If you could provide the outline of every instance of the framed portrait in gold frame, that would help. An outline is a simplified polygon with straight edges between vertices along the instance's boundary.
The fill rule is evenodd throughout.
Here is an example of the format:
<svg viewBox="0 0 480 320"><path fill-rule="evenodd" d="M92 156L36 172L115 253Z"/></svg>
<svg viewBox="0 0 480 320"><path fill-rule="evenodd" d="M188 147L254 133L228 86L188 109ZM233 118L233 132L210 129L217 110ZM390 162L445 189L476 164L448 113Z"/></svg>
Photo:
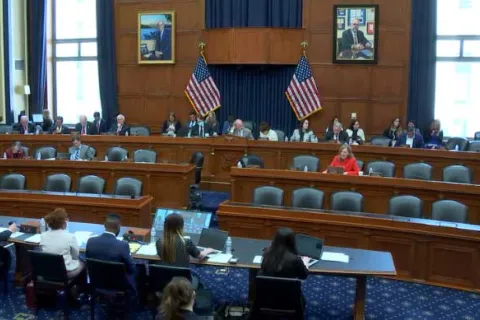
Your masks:
<svg viewBox="0 0 480 320"><path fill-rule="evenodd" d="M155 12L138 12L138 64L175 64L175 11L157 11Z"/></svg>

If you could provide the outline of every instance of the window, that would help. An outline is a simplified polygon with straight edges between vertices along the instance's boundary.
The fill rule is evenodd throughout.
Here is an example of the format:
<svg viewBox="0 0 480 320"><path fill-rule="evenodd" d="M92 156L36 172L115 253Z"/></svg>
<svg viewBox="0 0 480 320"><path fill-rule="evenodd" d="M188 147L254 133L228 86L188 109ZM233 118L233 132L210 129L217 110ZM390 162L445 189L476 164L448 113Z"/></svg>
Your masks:
<svg viewBox="0 0 480 320"><path fill-rule="evenodd" d="M436 89L435 117L441 121L445 136L455 136L472 137L475 132L480 130L477 120L480 114L480 26L476 18L480 16L480 0L437 0L438 5L437 40Z"/></svg>
<svg viewBox="0 0 480 320"><path fill-rule="evenodd" d="M96 0L53 0L53 67L54 97L53 101L55 114L63 117L65 123L77 123L79 116L83 114L92 120L94 111L101 111L98 71L97 53L96 10Z"/></svg>

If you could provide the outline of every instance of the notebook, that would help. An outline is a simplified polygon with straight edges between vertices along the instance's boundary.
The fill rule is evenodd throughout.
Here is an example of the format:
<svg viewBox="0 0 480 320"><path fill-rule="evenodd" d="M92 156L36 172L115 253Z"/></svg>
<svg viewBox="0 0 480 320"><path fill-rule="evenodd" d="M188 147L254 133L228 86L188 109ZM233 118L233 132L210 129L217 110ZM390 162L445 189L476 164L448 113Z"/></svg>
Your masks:
<svg viewBox="0 0 480 320"><path fill-rule="evenodd" d="M297 251L300 256L305 256L311 258L310 262L308 263L308 267L312 266L318 262L322 254L323 247L324 241L321 239L301 234L296 234L296 241Z"/></svg>
<svg viewBox="0 0 480 320"><path fill-rule="evenodd" d="M201 250L206 248L210 248L214 249L218 253L224 251L226 241L228 237L228 232L215 229L208 228L208 229L204 228L201 233L197 247Z"/></svg>

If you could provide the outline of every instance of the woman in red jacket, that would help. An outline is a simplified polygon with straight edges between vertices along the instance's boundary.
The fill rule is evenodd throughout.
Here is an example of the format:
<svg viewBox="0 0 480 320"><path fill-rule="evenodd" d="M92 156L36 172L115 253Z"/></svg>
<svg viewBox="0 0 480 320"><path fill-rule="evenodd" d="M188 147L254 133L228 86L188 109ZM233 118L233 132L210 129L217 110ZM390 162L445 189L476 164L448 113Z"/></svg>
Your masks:
<svg viewBox="0 0 480 320"><path fill-rule="evenodd" d="M344 167L344 174L349 175L358 175L359 169L355 158L349 145L343 144L339 150L339 154L334 157L330 165L330 166L335 167ZM328 173L325 170L324 173Z"/></svg>

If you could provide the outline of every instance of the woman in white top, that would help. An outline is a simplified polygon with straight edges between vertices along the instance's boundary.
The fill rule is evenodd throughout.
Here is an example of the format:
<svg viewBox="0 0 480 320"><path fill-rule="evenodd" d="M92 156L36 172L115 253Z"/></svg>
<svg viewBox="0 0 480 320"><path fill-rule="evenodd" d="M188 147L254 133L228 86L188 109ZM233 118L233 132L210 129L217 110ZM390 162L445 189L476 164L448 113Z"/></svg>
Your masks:
<svg viewBox="0 0 480 320"><path fill-rule="evenodd" d="M349 128L346 131L349 137L348 143L351 145L359 145L363 144L366 140L365 135L363 129L360 128L360 125L358 120L354 119L351 123Z"/></svg>
<svg viewBox="0 0 480 320"><path fill-rule="evenodd" d="M293 142L318 142L318 139L315 134L309 127L309 120L306 119L301 122L301 126L300 129L295 129L292 135L291 140Z"/></svg>
<svg viewBox="0 0 480 320"><path fill-rule="evenodd" d="M69 278L73 278L82 272L85 267L84 262L79 260L79 247L75 235L66 230L68 218L66 211L62 208L57 208L52 212L50 213L44 218L50 230L41 234L41 238L40 245L43 251L49 253L62 255L64 260L67 272Z"/></svg>
<svg viewBox="0 0 480 320"><path fill-rule="evenodd" d="M266 122L261 122L259 129L260 132L259 139L273 141L278 141L278 136L276 132L270 128L269 124Z"/></svg>

